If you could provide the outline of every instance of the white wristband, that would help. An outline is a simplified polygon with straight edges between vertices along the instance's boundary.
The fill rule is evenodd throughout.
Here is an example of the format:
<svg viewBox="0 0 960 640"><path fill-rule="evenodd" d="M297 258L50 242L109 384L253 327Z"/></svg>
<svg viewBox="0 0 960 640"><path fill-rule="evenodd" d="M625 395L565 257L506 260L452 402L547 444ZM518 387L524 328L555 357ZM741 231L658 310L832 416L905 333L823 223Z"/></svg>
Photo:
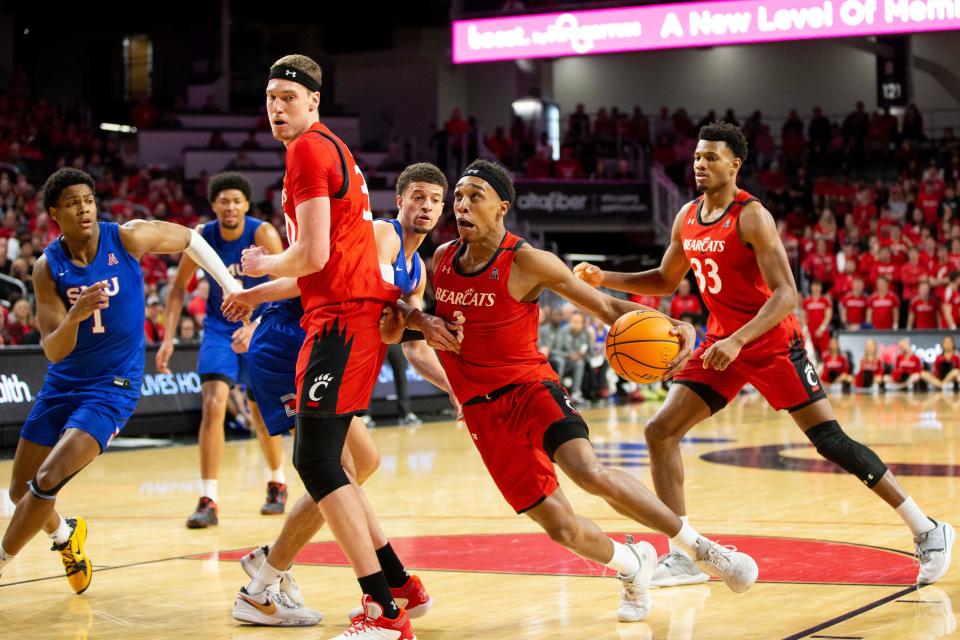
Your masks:
<svg viewBox="0 0 960 640"><path fill-rule="evenodd" d="M191 240L185 251L190 258L195 262L206 272L211 275L226 293L231 293L242 290L241 284L229 272L221 259L209 244L195 231L191 231Z"/></svg>

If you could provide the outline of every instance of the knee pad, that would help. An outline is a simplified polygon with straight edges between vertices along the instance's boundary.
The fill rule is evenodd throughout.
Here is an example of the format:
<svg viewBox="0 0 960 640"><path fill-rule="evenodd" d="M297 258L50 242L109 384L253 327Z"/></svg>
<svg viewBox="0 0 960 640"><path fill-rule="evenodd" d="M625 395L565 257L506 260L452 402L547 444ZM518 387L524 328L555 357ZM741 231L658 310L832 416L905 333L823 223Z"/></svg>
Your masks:
<svg viewBox="0 0 960 640"><path fill-rule="evenodd" d="M342 466L341 457L347 432L350 422L350 417L339 417L327 418L298 416L296 420L296 428L293 463L310 496L317 502L339 488L349 485L350 481Z"/></svg>
<svg viewBox="0 0 960 640"><path fill-rule="evenodd" d="M872 488L878 483L887 470L887 466L881 460L871 449L852 439L842 430L836 420L819 424L807 430L806 435L821 456L833 462L862 481L866 486Z"/></svg>
<svg viewBox="0 0 960 640"><path fill-rule="evenodd" d="M39 486L36 477L27 482L29 490L34 497L44 500L55 500L58 493L80 470L64 478L61 482L49 489L44 489Z"/></svg>

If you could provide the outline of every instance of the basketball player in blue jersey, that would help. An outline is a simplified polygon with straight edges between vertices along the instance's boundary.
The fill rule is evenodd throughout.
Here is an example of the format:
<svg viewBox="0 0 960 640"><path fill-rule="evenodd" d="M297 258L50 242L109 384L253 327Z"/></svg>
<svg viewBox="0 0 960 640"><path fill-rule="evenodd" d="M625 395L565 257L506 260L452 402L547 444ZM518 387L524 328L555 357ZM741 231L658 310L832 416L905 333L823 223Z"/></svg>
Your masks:
<svg viewBox="0 0 960 640"><path fill-rule="evenodd" d="M228 318L270 301L260 320L248 352L254 392L270 434L285 432L294 427L295 371L297 352L305 337L299 326L299 297L270 302L284 296L299 293L296 280L283 278L227 296ZM233 616L239 621L264 625L314 625L321 617L318 611L303 607L303 599L289 571L295 555L325 523L315 502L306 494L292 509L275 544L258 547L241 559L241 565L252 579L237 598ZM441 215L447 186L445 175L431 163L417 163L406 168L397 179L398 218L374 221L374 231L383 278L401 289L404 300L413 307L422 308L427 272L417 250ZM412 619L424 615L432 603L419 578L408 574L379 527L370 532L394 599L401 601ZM377 468L380 454L361 418L353 417L347 436L345 466L358 484L362 484ZM402 343L404 355L423 377L449 394L449 386L434 350L423 340L409 340ZM428 328L424 335L432 342L444 342L441 334ZM459 414L460 407L451 393L452 401ZM277 608L267 613L271 601ZM261 606L252 605L249 600L256 599Z"/></svg>
<svg viewBox="0 0 960 640"><path fill-rule="evenodd" d="M211 282L198 359L198 370L202 385L202 415L199 436L202 495L193 514L187 520L187 528L204 528L218 524L218 476L225 443L224 422L229 391L234 384L243 384L250 388L245 351L255 327L251 322L226 320L221 311L222 289ZM210 203L217 219L196 229L214 249L233 275L247 288L266 281L267 277L253 278L242 274L240 258L243 249L255 244L269 253L280 253L283 248L279 235L271 224L247 217L252 189L249 181L239 173L225 172L211 177L208 190ZM282 461L282 442L268 434L256 403L251 401L250 407L256 434L271 472L267 488L267 499L260 512L266 514L283 514L286 498L286 487ZM181 259L176 278L168 292L165 320L166 330L164 341L156 356L157 371L168 372L167 365L174 348L173 338L181 313L186 285L194 276L197 266L187 255Z"/></svg>
<svg viewBox="0 0 960 640"><path fill-rule="evenodd" d="M45 207L63 232L34 264L33 276L43 352L51 361L41 390L21 432L13 466L9 496L17 507L0 544L0 571L42 527L53 540L53 549L60 552L70 586L79 594L86 590L92 578L92 565L83 550L88 528L83 517L64 518L54 510L58 492L109 445L134 411L141 392L144 363L144 286L139 260L146 253L187 253L229 291L240 288L210 246L197 234L184 227L160 221L134 220L122 226L98 221L93 179L87 173L71 168L61 168L48 179L43 189Z"/></svg>

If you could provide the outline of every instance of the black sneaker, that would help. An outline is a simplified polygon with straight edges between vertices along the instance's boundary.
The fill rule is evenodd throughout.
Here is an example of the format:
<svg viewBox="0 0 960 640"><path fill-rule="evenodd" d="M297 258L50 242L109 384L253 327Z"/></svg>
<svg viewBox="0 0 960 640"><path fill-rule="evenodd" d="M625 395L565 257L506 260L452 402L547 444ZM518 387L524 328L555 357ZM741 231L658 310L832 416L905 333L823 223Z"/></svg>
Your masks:
<svg viewBox="0 0 960 640"><path fill-rule="evenodd" d="M263 515L276 515L284 513L287 496L287 489L285 484L274 482L269 482L267 486L267 494L266 501L259 512Z"/></svg>
<svg viewBox="0 0 960 640"><path fill-rule="evenodd" d="M218 524L218 510L216 502L205 496L200 498L195 511L187 520L186 525L190 529L206 528L210 526L214 526Z"/></svg>

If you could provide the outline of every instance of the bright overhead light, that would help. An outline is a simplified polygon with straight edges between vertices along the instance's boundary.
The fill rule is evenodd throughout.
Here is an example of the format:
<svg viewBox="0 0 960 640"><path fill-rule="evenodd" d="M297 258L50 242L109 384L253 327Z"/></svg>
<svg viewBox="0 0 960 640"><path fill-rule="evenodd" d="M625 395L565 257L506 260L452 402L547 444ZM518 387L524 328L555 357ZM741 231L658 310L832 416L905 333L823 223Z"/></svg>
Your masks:
<svg viewBox="0 0 960 640"><path fill-rule="evenodd" d="M100 128L101 130L114 132L125 133L136 133L138 129L134 126L111 123L101 123Z"/></svg>

